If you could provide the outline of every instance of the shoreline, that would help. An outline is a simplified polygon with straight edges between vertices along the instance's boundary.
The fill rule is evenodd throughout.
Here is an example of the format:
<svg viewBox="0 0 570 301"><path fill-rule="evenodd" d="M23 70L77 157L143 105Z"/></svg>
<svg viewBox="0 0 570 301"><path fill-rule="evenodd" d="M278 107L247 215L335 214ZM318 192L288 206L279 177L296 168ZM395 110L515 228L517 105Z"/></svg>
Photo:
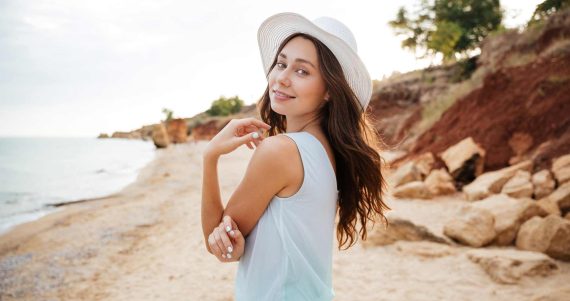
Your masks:
<svg viewBox="0 0 570 301"><path fill-rule="evenodd" d="M219 263L216 258L206 251L200 220L201 182L201 155L205 142L174 145L158 151L154 159L142 169L135 181L115 195L91 201L72 204L60 211L18 226L0 237L0 300L233 300L235 275L238 263ZM570 279L570 263L555 261L560 268L557 272L547 277L523 277L519 283L506 285L494 282L479 265L469 260L466 253L474 248L421 241L401 241L385 246L364 245L360 241L347 251L339 251L336 245L333 251L333 282L336 300L504 300L504 295L519 300L533 300L538 296L561 290ZM451 213L458 200L421 201L408 200L389 203L395 213L403 218L416 221L438 221ZM222 199L227 200L242 177L252 152L244 146L220 159L219 170L220 187ZM513 246L501 249L514 250Z"/></svg>

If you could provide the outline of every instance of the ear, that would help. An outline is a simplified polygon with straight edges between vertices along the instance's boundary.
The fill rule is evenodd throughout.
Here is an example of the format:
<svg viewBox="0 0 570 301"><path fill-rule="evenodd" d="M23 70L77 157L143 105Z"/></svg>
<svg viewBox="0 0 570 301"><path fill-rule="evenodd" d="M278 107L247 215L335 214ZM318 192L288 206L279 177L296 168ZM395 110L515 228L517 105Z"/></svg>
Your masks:
<svg viewBox="0 0 570 301"><path fill-rule="evenodd" d="M327 91L324 98L327 102L328 101L330 100L329 92Z"/></svg>

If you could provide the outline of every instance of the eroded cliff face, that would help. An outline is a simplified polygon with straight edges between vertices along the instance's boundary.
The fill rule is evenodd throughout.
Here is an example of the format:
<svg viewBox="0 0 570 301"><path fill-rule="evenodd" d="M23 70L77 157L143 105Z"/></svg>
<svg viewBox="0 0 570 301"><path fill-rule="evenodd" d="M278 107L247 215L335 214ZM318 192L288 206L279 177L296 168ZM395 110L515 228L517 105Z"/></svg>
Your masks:
<svg viewBox="0 0 570 301"><path fill-rule="evenodd" d="M455 101L434 124L420 134L411 145L409 154L403 160L429 151L439 153L461 140L470 136L487 151L484 170L495 170L525 159L532 159L536 170L548 167L553 158L570 152L570 11L566 11L552 17L539 27L531 28L522 33L512 31L488 38L483 44L477 70L471 78L461 85L474 88ZM407 129L422 123L421 119L413 123L409 117ZM411 106L407 114L416 113L418 109ZM399 138L397 130L394 137Z"/></svg>

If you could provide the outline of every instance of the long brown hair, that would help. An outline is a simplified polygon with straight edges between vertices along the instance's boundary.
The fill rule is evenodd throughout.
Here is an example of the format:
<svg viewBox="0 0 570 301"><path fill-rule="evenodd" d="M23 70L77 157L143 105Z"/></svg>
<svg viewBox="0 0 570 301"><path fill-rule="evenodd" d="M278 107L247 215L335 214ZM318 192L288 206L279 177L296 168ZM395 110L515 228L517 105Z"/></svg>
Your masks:
<svg viewBox="0 0 570 301"><path fill-rule="evenodd" d="M319 113L320 125L330 143L333 150L336 162L336 176L339 193L338 201L339 205L339 222L337 226L337 237L340 250L344 245L346 250L357 242L357 232L364 241L367 235L367 230L366 226L368 221L375 222L375 217L380 216L386 225L388 223L383 211L391 209L383 202L383 192L385 188L385 181L382 175L381 166L382 160L378 152L381 146L381 140L376 131L369 123L367 113L363 113L361 105L345 78L340 64L332 52L319 40L309 35L301 33L296 33L285 39L281 44L267 75L267 77L277 62L277 56L288 42L299 35L315 44L319 61L319 67L329 93L329 99ZM268 86L258 103L258 107L262 120L272 126L268 134L272 136L286 131L286 117L275 112L271 108ZM360 229L357 231L357 225L360 221Z"/></svg>

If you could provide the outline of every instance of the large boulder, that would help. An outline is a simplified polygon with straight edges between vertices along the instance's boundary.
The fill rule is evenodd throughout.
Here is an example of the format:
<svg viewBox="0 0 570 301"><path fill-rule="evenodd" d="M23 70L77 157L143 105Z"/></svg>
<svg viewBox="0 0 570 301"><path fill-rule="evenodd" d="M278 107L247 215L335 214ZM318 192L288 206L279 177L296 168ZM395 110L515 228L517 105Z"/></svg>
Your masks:
<svg viewBox="0 0 570 301"><path fill-rule="evenodd" d="M384 228L377 226L369 230L367 239L362 242L363 247L390 245L398 241L431 241L431 242L447 244L447 242L445 238L433 234L430 230L423 226L414 224L414 223L408 220L396 217L388 216L388 226Z"/></svg>
<svg viewBox="0 0 570 301"><path fill-rule="evenodd" d="M418 170L422 176L422 178L424 178L428 175L429 175L435 163L435 158L432 152L427 152L413 159L413 162L415 162L415 165Z"/></svg>
<svg viewBox="0 0 570 301"><path fill-rule="evenodd" d="M457 191L456 190L453 179L446 170L442 168L443 169L432 170L430 174L425 178L424 182L432 195L442 195L451 194Z"/></svg>
<svg viewBox="0 0 570 301"><path fill-rule="evenodd" d="M458 248L446 244L438 243L430 241L405 241L401 240L394 243L394 245L398 251L404 254L416 256L428 259L434 258L438 258L456 254L460 251Z"/></svg>
<svg viewBox="0 0 570 301"><path fill-rule="evenodd" d="M475 247L482 247L492 242L495 237L494 223L495 223L493 214L487 210L467 205L462 207L456 216L444 225L444 234L449 237L463 244Z"/></svg>
<svg viewBox="0 0 570 301"><path fill-rule="evenodd" d="M444 161L452 177L458 181L466 183L471 181L476 177L480 175L483 171L485 155L485 150L477 144L475 142L471 137L469 137L450 147L439 155L443 161Z"/></svg>
<svg viewBox="0 0 570 301"><path fill-rule="evenodd" d="M421 181L413 181L415 182L410 182L395 188L392 194L394 198L401 198L422 199L428 199L432 198L432 194L425 183Z"/></svg>
<svg viewBox="0 0 570 301"><path fill-rule="evenodd" d="M561 211L556 202L548 198L543 198L543 199L536 201L536 204L549 214L549 215L552 214L556 215L561 216Z"/></svg>
<svg viewBox="0 0 570 301"><path fill-rule="evenodd" d="M494 227L496 235L493 243L497 245L504 246L512 244L521 225L527 220L535 216L545 216L549 214L546 211L536 204L536 202L531 199L518 199L512 198L504 194L497 194L480 201L473 203L473 206L477 208L485 209L492 213L494 217Z"/></svg>
<svg viewBox="0 0 570 301"><path fill-rule="evenodd" d="M513 177L518 170L530 171L532 168L532 161L528 160L518 164L495 171L485 173L476 178L473 182L463 187L463 191L467 199L471 201L479 200L488 197L489 195L499 193L502 189L505 183Z"/></svg>
<svg viewBox="0 0 570 301"><path fill-rule="evenodd" d="M570 209L570 183L565 183L545 198L547 199L554 203L558 205L558 206L561 210L566 211Z"/></svg>
<svg viewBox="0 0 570 301"><path fill-rule="evenodd" d="M557 158L553 160L552 167L552 172L554 173L555 177L558 182L558 185L560 185L570 181L570 154L569 154Z"/></svg>
<svg viewBox="0 0 570 301"><path fill-rule="evenodd" d="M166 129L171 143L183 143L187 142L188 138L188 127L187 122L183 119L172 119L166 122Z"/></svg>
<svg viewBox="0 0 570 301"><path fill-rule="evenodd" d="M544 169L532 175L532 179L531 180L534 187L534 198L538 200L550 194L554 190L556 183L551 173L548 169Z"/></svg>
<svg viewBox="0 0 570 301"><path fill-rule="evenodd" d="M162 124L157 124L153 127L152 136L153 142L157 148L166 148L169 144L170 142L167 131L166 132L166 127L161 123Z"/></svg>
<svg viewBox="0 0 570 301"><path fill-rule="evenodd" d="M503 193L514 198L528 198L532 197L532 193L534 192L534 188L530 179L530 172L523 170L518 170L513 177L508 180L503 187L500 193Z"/></svg>
<svg viewBox="0 0 570 301"><path fill-rule="evenodd" d="M555 261L554 261L547 256L541 253L528 251L523 251L508 249L476 249L467 252L467 257L475 263L479 264L490 277L494 281L501 284L516 284L524 277L542 276L543 277L548 276L559 270L559 268Z"/></svg>
<svg viewBox="0 0 570 301"><path fill-rule="evenodd" d="M524 250L543 252L553 258L570 261L570 221L556 215L549 215L544 218L536 216L525 222L520 228L516 241L517 248Z"/></svg>
<svg viewBox="0 0 570 301"><path fill-rule="evenodd" d="M413 161L411 161L406 163L399 167L396 171L391 177L391 183L393 187L397 187L410 182L417 181L421 181L422 179L421 173L419 169L418 169Z"/></svg>

